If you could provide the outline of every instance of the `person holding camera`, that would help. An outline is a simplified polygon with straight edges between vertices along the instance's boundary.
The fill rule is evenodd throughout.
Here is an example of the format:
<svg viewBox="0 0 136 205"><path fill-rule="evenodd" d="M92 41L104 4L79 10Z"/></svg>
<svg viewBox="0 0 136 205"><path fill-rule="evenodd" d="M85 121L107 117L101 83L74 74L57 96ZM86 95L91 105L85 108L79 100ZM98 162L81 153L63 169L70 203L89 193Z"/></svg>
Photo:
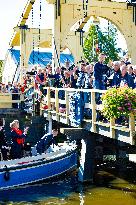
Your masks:
<svg viewBox="0 0 136 205"><path fill-rule="evenodd" d="M25 139L27 135L28 129L28 128L27 126L24 130L24 133L23 131L19 129L19 122L18 120L14 120L11 124L10 122L11 132L11 137L12 141L11 150L11 157L12 159L21 158L23 157L24 145Z"/></svg>

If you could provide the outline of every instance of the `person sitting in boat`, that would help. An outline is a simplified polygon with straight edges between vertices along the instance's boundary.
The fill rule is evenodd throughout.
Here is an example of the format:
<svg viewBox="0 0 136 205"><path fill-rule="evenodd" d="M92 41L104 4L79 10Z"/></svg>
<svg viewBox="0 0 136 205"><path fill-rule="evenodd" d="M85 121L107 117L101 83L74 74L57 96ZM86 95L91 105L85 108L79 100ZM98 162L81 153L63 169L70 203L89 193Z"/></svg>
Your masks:
<svg viewBox="0 0 136 205"><path fill-rule="evenodd" d="M27 135L28 129L28 128L27 126L24 130L24 133L23 131L19 129L19 122L18 120L14 120L11 124L10 122L11 132L11 137L12 141L11 150L11 158L14 159L23 157L23 152L24 142Z"/></svg>
<svg viewBox="0 0 136 205"><path fill-rule="evenodd" d="M58 144L57 143L56 136L58 135L58 131L57 129L53 129L52 134L45 134L40 140L37 144L36 147L37 153L41 154L45 152L49 152L51 151L50 147L52 146L53 147Z"/></svg>
<svg viewBox="0 0 136 205"><path fill-rule="evenodd" d="M2 160L7 160L8 158L9 147L7 143L6 136L4 128L4 122L3 118L0 118L0 148L2 156Z"/></svg>

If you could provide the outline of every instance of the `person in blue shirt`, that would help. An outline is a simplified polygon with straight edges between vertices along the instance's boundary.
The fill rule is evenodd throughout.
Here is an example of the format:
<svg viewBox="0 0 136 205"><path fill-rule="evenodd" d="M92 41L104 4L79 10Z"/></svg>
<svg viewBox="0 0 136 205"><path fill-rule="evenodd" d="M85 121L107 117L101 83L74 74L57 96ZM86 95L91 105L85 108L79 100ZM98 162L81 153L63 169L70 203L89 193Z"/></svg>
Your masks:
<svg viewBox="0 0 136 205"><path fill-rule="evenodd" d="M111 68L104 64L104 63L106 56L104 53L100 53L99 55L99 59L98 61L94 66L94 75L93 88L97 89L104 90L106 89L104 79L104 74L108 73L106 72Z"/></svg>
<svg viewBox="0 0 136 205"><path fill-rule="evenodd" d="M84 88L85 78L85 71L86 63L82 61L81 63L80 70L78 74L77 83L76 84L77 88Z"/></svg>
<svg viewBox="0 0 136 205"><path fill-rule="evenodd" d="M113 64L113 70L114 68L113 73L110 77L109 80L111 80L111 86L114 87L119 87L120 85L121 72L120 69L120 62L118 61L114 61Z"/></svg>
<svg viewBox="0 0 136 205"><path fill-rule="evenodd" d="M132 76L128 74L127 70L127 66L126 65L122 65L120 68L121 72L120 83L120 87L127 86L132 88L133 90L135 88L134 81L133 77Z"/></svg>

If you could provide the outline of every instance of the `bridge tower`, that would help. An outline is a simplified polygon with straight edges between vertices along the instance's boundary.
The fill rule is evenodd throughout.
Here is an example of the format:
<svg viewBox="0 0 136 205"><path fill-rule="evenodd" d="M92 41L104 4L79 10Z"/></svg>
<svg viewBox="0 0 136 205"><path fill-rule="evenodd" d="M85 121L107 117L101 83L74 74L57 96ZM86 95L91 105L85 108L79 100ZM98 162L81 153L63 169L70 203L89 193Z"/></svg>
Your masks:
<svg viewBox="0 0 136 205"><path fill-rule="evenodd" d="M94 0L90 1L74 0L47 0L48 3L53 5L54 9L54 13L53 17L54 21L54 25L52 30L42 29L40 33L40 47L53 47L53 56L54 66L59 66L60 62L60 54L65 48L69 48L74 57L75 63L82 59L83 55L83 38L86 34L83 32L83 28L91 16L104 18L110 21L117 26L117 27L124 36L127 44L129 54L131 58L133 64L136 64L136 56L135 52L136 48L136 44L134 43L136 40L136 21L134 5L131 3L121 2L117 2L110 0ZM33 49L33 34L36 47L38 44L38 29L28 28L26 24L28 17L33 5L36 0L28 0L27 4L22 14L11 40L10 45L12 47L20 45L20 50L21 74L28 66L28 61L30 54Z"/></svg>
<svg viewBox="0 0 136 205"><path fill-rule="evenodd" d="M75 62L79 61L82 57L83 53L83 44L82 39L84 34L82 30L84 25L91 16L97 17L101 17L108 20L114 24L119 30L123 35L126 41L128 49L128 52L132 60L132 63L135 64L136 62L136 56L135 52L136 48L135 42L136 38L136 29L135 14L134 5L129 3L123 2L117 2L110 0L94 0L90 1L72 0L48 0L49 3L54 5L54 11L56 12L56 16L54 18L54 29L56 46L58 53L66 47L68 47L74 56L75 58ZM76 22L77 24L74 30L71 29Z"/></svg>

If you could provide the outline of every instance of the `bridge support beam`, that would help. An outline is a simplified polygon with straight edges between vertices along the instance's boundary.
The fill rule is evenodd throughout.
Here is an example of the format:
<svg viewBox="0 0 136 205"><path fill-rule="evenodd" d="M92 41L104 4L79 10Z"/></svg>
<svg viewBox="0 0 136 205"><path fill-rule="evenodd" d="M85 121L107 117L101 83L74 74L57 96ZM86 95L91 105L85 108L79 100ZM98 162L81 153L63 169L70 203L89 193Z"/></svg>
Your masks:
<svg viewBox="0 0 136 205"><path fill-rule="evenodd" d="M80 164L78 174L78 180L81 182L93 182L94 168L94 146L95 148L94 138L91 137L91 139L82 139L81 142L82 146L81 151Z"/></svg>
<svg viewBox="0 0 136 205"><path fill-rule="evenodd" d="M40 34L39 33L39 29L32 28L28 28L27 26L18 27L18 26L14 28L14 30L18 35L19 33L19 45L13 44L13 46L20 46L20 82L21 84L23 81L23 76L28 70L28 66L30 55L34 48L37 47L51 47L52 41L51 43L52 35L52 30L50 29L40 29ZM40 35L40 40L39 41L38 35ZM35 64L35 60L33 60L33 64Z"/></svg>
<svg viewBox="0 0 136 205"><path fill-rule="evenodd" d="M60 66L60 56L61 40L61 19L60 15L61 9L56 6L58 5L54 5L54 25L52 31L52 67L55 74L55 68ZM60 7L62 6L60 5L59 5Z"/></svg>
<svg viewBox="0 0 136 205"><path fill-rule="evenodd" d="M78 180L81 182L91 182L93 181L94 169L94 158L95 148L96 134L91 133L91 136L89 132L90 131L85 130L81 128L62 128L60 131L68 136L70 140L76 140L78 144L79 140L81 141L81 152L80 163L78 175Z"/></svg>

